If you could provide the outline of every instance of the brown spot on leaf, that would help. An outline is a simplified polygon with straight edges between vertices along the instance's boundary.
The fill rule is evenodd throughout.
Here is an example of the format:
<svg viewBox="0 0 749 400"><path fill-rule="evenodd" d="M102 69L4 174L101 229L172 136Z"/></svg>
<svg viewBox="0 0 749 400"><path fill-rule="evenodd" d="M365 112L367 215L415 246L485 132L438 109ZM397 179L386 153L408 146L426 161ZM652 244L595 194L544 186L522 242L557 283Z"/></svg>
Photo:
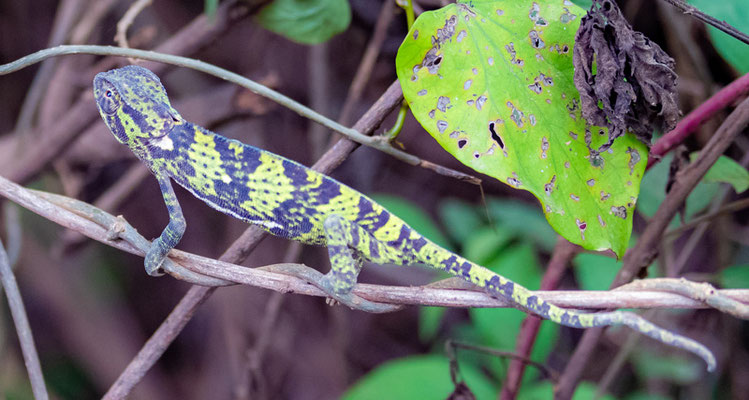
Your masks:
<svg viewBox="0 0 749 400"><path fill-rule="evenodd" d="M554 191L555 187L555 185L556 175L553 175L551 180L547 183L544 186L544 190L547 196L550 196L553 191Z"/></svg>
<svg viewBox="0 0 749 400"><path fill-rule="evenodd" d="M440 133L444 133L448 126L448 122L443 120L438 120L437 123L437 127Z"/></svg>
<svg viewBox="0 0 749 400"><path fill-rule="evenodd" d="M444 113L448 109L452 107L450 104L450 100L448 97L444 96L440 96L438 99L436 107L438 110Z"/></svg>
<svg viewBox="0 0 749 400"><path fill-rule="evenodd" d="M613 215L619 217L623 219L627 219L627 210L625 206L612 206L610 210Z"/></svg>
<svg viewBox="0 0 749 400"><path fill-rule="evenodd" d="M529 33L529 39L532 46L537 49L540 49L545 47L545 43L540 37L539 33L535 30L531 30Z"/></svg>
<svg viewBox="0 0 749 400"><path fill-rule="evenodd" d="M630 156L629 162L628 160L628 165L630 169L630 175L634 174L634 169L637 164L641 159L641 157L639 151L631 147L627 147L626 153Z"/></svg>
<svg viewBox="0 0 749 400"><path fill-rule="evenodd" d="M518 127L522 127L524 125L523 116L524 118L524 113L514 106L515 105L511 102L509 101L506 103L507 107L511 109L511 113L510 118Z"/></svg>

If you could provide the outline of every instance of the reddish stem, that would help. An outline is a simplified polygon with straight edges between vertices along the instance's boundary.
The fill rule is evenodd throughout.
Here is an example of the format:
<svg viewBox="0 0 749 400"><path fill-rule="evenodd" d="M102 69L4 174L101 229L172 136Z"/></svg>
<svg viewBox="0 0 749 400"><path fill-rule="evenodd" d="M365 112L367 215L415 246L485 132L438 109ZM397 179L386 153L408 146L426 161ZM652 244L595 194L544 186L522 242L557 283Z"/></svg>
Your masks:
<svg viewBox="0 0 749 400"><path fill-rule="evenodd" d="M517 395L522 379L526 365L525 359L529 359L534 344L542 321L539 317L529 315L523 322L517 337L517 343L515 353L519 358L513 358L507 373L507 378L499 399L505 400L514 399ZM564 239L559 237L556 244L540 286L540 290L556 290L567 266L574 256L579 252L580 248Z"/></svg>
<svg viewBox="0 0 749 400"><path fill-rule="evenodd" d="M651 149L647 167L648 169L658 162L667 153L675 147L680 144L689 136L696 131L699 126L716 113L735 101L738 97L745 93L749 92L749 72L723 88L692 111L679 122L675 128L656 141Z"/></svg>

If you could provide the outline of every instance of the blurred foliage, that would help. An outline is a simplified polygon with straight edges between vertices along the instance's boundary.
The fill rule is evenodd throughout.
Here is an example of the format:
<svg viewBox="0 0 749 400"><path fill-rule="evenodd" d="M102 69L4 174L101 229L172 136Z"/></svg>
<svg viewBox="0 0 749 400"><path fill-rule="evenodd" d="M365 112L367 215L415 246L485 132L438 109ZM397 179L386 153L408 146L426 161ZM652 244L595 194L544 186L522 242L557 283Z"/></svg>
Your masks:
<svg viewBox="0 0 749 400"><path fill-rule="evenodd" d="M749 32L749 9L745 0L688 0L688 2L707 14L715 18L720 21L725 21L744 33ZM747 51L747 45L714 27L710 26L706 26L713 44L723 58L731 64L738 72L743 73L749 72L749 51Z"/></svg>
<svg viewBox="0 0 749 400"><path fill-rule="evenodd" d="M454 388L449 376L449 363L446 357L435 355L418 355L389 361L380 365L353 385L340 399L345 400L378 400L382 399L395 400L430 399L442 399L447 398ZM460 374L477 399L494 399L496 390L487 378L481 371L470 364L460 366Z"/></svg>
<svg viewBox="0 0 749 400"><path fill-rule="evenodd" d="M296 42L309 45L318 44L328 41L331 37L344 31L348 28L351 20L351 11L348 0L275 0L263 8L257 17L258 22L267 29L284 36L289 39Z"/></svg>
<svg viewBox="0 0 749 400"><path fill-rule="evenodd" d="M749 188L749 171L734 160L726 156L720 156L714 165L713 164L707 172L702 181L708 183L714 182L731 184L737 193L741 193ZM690 154L690 160L694 161L700 153L694 152Z"/></svg>

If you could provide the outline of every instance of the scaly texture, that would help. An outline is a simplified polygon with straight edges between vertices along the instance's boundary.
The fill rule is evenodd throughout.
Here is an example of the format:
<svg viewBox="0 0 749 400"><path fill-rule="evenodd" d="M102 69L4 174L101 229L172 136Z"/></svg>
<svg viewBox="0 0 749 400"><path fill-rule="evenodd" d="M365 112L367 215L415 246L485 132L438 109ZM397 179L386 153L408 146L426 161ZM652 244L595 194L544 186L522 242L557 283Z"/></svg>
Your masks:
<svg viewBox="0 0 749 400"><path fill-rule="evenodd" d="M691 351L704 359L712 371L716 362L707 348L692 340L657 327L633 313L619 311L591 314L562 309L545 301L523 287L432 243L374 201L343 184L288 159L219 135L186 121L171 106L165 91L156 75L142 67L129 66L96 75L94 82L94 93L100 113L117 140L126 145L149 167L159 182L170 216L169 224L154 242L146 255L145 264L148 274L155 274L169 251L179 242L186 224L171 185L172 179L217 210L261 227L272 234L309 244L328 246L332 269L319 284L333 298L344 304L354 304L350 292L355 284L363 260L400 265L422 264L445 271L485 289L489 294L506 299L519 308L567 326L579 328L614 325L626 325L659 341Z"/></svg>

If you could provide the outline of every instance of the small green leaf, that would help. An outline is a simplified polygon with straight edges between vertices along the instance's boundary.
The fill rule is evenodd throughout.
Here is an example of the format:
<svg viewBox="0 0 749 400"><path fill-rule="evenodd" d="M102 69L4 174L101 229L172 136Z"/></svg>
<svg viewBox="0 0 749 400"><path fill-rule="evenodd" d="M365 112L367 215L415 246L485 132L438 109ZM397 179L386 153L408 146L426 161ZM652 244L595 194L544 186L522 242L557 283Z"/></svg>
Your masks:
<svg viewBox="0 0 749 400"><path fill-rule="evenodd" d="M487 199L487 206L492 222L498 226L532 242L539 244L544 250L551 250L554 246L556 242L557 236L554 231L539 213L537 209L531 205L517 200L494 198Z"/></svg>
<svg viewBox="0 0 749 400"><path fill-rule="evenodd" d="M383 363L358 381L340 397L344 400L378 400L445 399L454 389L449 372L449 361L443 356L428 355L424 356L412 356ZM474 367L466 363L459 363L460 372L470 390L475 394L477 399L493 399L496 395L496 391L484 375Z"/></svg>
<svg viewBox="0 0 749 400"><path fill-rule="evenodd" d="M468 259L481 265L485 265L500 254L513 237L513 232L506 229L496 230L488 226L483 226L475 230L464 242L462 254Z"/></svg>
<svg viewBox="0 0 749 400"><path fill-rule="evenodd" d="M589 10L591 8L592 4L592 0L572 0L573 4L574 3L580 7L585 10Z"/></svg>
<svg viewBox="0 0 749 400"><path fill-rule="evenodd" d="M351 12L348 0L275 0L263 8L257 16L258 22L265 28L298 43L307 44L317 44L325 42L335 35L344 31L348 28L351 18Z"/></svg>
<svg viewBox="0 0 749 400"><path fill-rule="evenodd" d="M652 217L665 198L665 187L668 179L669 167L672 157L669 153L663 160L650 169L643 179L642 184L642 190L638 201L637 210L647 217ZM702 181L695 188L688 197L686 203L686 217L688 218L707 207L719 190L719 184L713 183L709 183ZM679 217L677 215L671 223L672 226L676 225Z"/></svg>
<svg viewBox="0 0 749 400"><path fill-rule="evenodd" d="M689 3L718 20L727 22L742 32L749 32L749 9L746 5L746 0L689 0ZM715 47L722 57L732 65L739 72L743 74L749 72L749 48L746 44L711 26L707 26L710 37Z"/></svg>
<svg viewBox="0 0 749 400"><path fill-rule="evenodd" d="M518 394L517 400L544 400L553 398L554 392L554 386L549 382L542 382L532 385L524 385ZM595 397L597 387L589 382L583 382L578 385L572 397L573 400L585 400L597 398L603 400L614 400L614 397L610 395L604 395L600 397Z"/></svg>
<svg viewBox="0 0 749 400"><path fill-rule="evenodd" d="M396 57L396 71L406 99L416 119L445 149L467 166L500 180L515 188L531 192L540 202L549 224L566 239L590 249L611 249L620 256L625 251L632 229L632 216L647 158L647 147L630 135L619 138L608 151L599 153L595 150L608 140L606 128L588 127L581 114L578 92L573 83L572 52L575 34L585 11L567 0L528 1L460 0L438 10L422 13L404 40Z"/></svg>
<svg viewBox="0 0 749 400"><path fill-rule="evenodd" d="M621 265L621 261L618 261L612 258L597 254L581 253L574 258L575 274L582 290L607 290L613 281Z"/></svg>
<svg viewBox="0 0 749 400"><path fill-rule="evenodd" d="M400 197L382 194L375 194L370 197L389 211L403 220L414 229L428 239L445 248L452 251L452 247L447 239L434 222L431 217L422 210L419 206Z"/></svg>
<svg viewBox="0 0 749 400"><path fill-rule="evenodd" d="M438 211L443 225L452 239L459 243L463 243L470 234L478 227L483 224L482 219L476 210L474 206L464 201L456 199L447 199L440 204Z"/></svg>
<svg viewBox="0 0 749 400"><path fill-rule="evenodd" d="M736 265L725 268L720 272L719 281L722 287L730 289L745 289L749 288L749 264L745 264L741 265Z"/></svg>
<svg viewBox="0 0 749 400"><path fill-rule="evenodd" d="M484 344L504 351L514 351L519 330L522 322L528 316L521 311L512 308L496 309L479 309L475 308L469 310L472 320ZM486 267L530 289L538 289L541 281L541 269L533 248L528 244L520 244L508 248L491 261L487 263ZM531 355L533 360L545 360L551 351L559 331L558 325L543 321ZM534 372L533 376L538 376Z"/></svg>
<svg viewBox="0 0 749 400"><path fill-rule="evenodd" d="M212 17L215 15L218 5L218 0L204 0L204 12L207 16Z"/></svg>
<svg viewBox="0 0 749 400"><path fill-rule="evenodd" d="M696 360L690 360L677 356L661 356L655 357L650 353L641 350L632 358L635 365L635 370L640 377L650 379L661 379L670 381L681 384L687 384L695 382L703 374L703 366Z"/></svg>
<svg viewBox="0 0 749 400"><path fill-rule="evenodd" d="M418 332L420 340L425 343L431 341L436 337L443 317L447 309L443 307L425 307L419 307L419 319Z"/></svg>
<svg viewBox="0 0 749 400"><path fill-rule="evenodd" d="M671 400L672 397L661 394L652 393L648 393L643 391L638 391L629 395L624 398L626 400Z"/></svg>
<svg viewBox="0 0 749 400"><path fill-rule="evenodd" d="M728 183L732 185L737 193L741 193L749 188L749 171L740 164L728 157L721 155L718 159L710 168L703 178L703 182L709 182ZM690 154L691 161L694 161L700 152L694 152Z"/></svg>

